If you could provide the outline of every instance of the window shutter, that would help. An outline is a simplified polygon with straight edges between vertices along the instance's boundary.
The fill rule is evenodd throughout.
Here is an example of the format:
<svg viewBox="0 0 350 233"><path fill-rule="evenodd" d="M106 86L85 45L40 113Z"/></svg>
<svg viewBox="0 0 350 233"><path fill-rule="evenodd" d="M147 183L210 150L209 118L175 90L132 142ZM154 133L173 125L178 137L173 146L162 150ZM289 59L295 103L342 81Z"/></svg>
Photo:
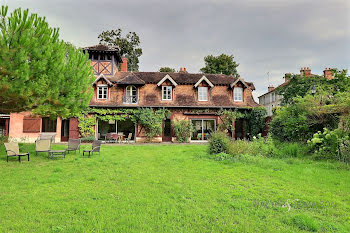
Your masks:
<svg viewBox="0 0 350 233"><path fill-rule="evenodd" d="M40 132L41 120L40 118L30 118L25 117L23 120L23 132L26 133L36 133Z"/></svg>

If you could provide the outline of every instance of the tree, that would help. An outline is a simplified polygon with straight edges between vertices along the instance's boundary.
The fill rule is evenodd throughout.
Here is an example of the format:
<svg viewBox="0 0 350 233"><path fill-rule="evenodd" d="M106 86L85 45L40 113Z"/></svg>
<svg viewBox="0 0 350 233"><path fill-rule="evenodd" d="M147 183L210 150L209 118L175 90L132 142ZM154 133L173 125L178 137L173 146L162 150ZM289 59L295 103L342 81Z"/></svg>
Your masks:
<svg viewBox="0 0 350 233"><path fill-rule="evenodd" d="M87 107L92 96L92 89L91 84L94 78L92 67L89 65L88 55L71 45L59 39L59 30L56 28L50 28L45 19L35 14L29 14L28 9L23 11L19 8L10 15L8 15L8 6L2 6L0 11L0 112L5 113L27 111L31 111L35 114L46 116L58 116L67 117L77 114L83 109Z"/></svg>
<svg viewBox="0 0 350 233"><path fill-rule="evenodd" d="M174 68L166 67L161 67L159 70L159 72L175 72L175 69Z"/></svg>
<svg viewBox="0 0 350 233"><path fill-rule="evenodd" d="M122 35L122 29L119 28L115 30L110 30L104 31L97 37L100 39L100 43L105 44L111 46L117 46L119 47L121 56L125 56L128 60L128 71L138 71L139 67L139 58L142 54L142 50L139 46L140 42L140 39L138 35L134 32L129 32L124 38Z"/></svg>
<svg viewBox="0 0 350 233"><path fill-rule="evenodd" d="M230 55L222 54L218 56L209 55L204 58L205 63L205 67L201 68L200 71L204 73L213 74L221 74L238 76L237 68L239 65L234 60L234 59L233 55Z"/></svg>

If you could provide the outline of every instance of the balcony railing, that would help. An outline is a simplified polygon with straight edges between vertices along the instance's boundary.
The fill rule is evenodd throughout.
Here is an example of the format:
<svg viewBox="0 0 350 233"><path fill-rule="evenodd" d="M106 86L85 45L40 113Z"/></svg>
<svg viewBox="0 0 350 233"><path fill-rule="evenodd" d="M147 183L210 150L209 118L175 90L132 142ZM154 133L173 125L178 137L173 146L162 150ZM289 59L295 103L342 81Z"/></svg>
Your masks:
<svg viewBox="0 0 350 233"><path fill-rule="evenodd" d="M126 104L137 104L138 102L138 96L134 95L136 96L123 95L123 103Z"/></svg>

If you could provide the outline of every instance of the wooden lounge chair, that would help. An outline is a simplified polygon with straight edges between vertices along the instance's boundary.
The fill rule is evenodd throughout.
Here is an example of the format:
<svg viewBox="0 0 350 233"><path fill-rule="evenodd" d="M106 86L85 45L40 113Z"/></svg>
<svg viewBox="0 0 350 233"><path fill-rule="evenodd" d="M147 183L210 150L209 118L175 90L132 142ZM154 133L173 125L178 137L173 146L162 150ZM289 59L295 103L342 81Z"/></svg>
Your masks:
<svg viewBox="0 0 350 233"><path fill-rule="evenodd" d="M130 143L132 139L132 133L129 133L127 138L125 140L126 143Z"/></svg>
<svg viewBox="0 0 350 233"><path fill-rule="evenodd" d="M7 143L4 143L7 155L7 161L8 163L8 158L11 157L18 156L19 162L21 162L21 156L26 156L28 157L28 161L30 160L29 156L29 152L25 153L20 153L19 150L19 146L17 142L11 142Z"/></svg>
<svg viewBox="0 0 350 233"><path fill-rule="evenodd" d="M76 155L76 151L79 150L79 155L80 153L81 139L69 139L68 144L68 148L65 150L69 152L68 153L71 151L74 151Z"/></svg>
<svg viewBox="0 0 350 233"><path fill-rule="evenodd" d="M98 152L100 156L100 150L102 142L103 141L98 140L94 140L92 144L92 149L90 150L83 150L83 155L84 157L85 153L88 153L89 158L91 154L92 155L94 154L92 153Z"/></svg>
<svg viewBox="0 0 350 233"><path fill-rule="evenodd" d="M36 140L35 143L35 152L37 156L38 152L49 152L51 149L51 140L49 139L45 139L43 140Z"/></svg>

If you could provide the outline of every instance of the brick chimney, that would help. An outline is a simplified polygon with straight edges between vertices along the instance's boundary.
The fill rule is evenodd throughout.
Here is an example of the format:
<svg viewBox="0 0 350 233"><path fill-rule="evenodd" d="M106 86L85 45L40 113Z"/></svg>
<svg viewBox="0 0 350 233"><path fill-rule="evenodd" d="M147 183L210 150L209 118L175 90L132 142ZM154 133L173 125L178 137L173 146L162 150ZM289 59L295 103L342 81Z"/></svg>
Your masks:
<svg viewBox="0 0 350 233"><path fill-rule="evenodd" d="M304 67L303 69L303 66L300 70L300 75L303 76L307 77L311 76L311 69L308 67Z"/></svg>
<svg viewBox="0 0 350 233"><path fill-rule="evenodd" d="M128 71L127 68L128 59L125 57L123 57L122 60L122 62L120 66L120 71L123 72L127 72Z"/></svg>
<svg viewBox="0 0 350 233"><path fill-rule="evenodd" d="M183 72L183 68L181 67L180 66L180 71L178 72Z"/></svg>
<svg viewBox="0 0 350 233"><path fill-rule="evenodd" d="M187 70L184 66L183 71L186 72L187 72Z"/></svg>
<svg viewBox="0 0 350 233"><path fill-rule="evenodd" d="M333 79L334 78L333 73L331 68L325 68L324 72L323 70L324 76L324 77L328 79L329 80Z"/></svg>
<svg viewBox="0 0 350 233"><path fill-rule="evenodd" d="M276 88L274 86L270 85L268 87L268 92L272 91Z"/></svg>

